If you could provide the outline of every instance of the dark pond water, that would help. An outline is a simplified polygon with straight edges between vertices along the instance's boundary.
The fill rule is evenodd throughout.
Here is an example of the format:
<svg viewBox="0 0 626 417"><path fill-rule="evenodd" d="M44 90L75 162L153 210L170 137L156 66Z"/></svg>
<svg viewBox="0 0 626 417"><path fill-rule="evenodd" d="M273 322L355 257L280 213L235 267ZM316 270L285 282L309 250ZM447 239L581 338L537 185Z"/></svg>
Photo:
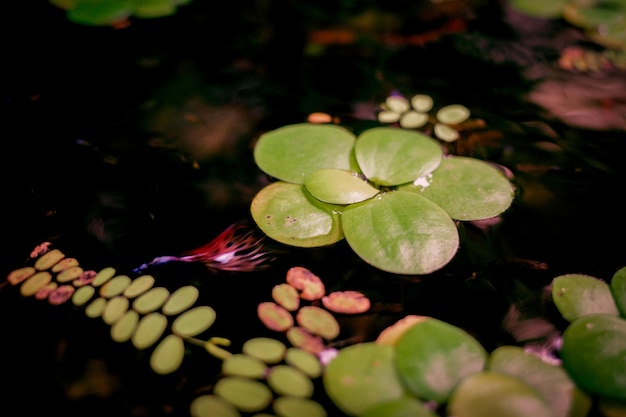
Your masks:
<svg viewBox="0 0 626 417"><path fill-rule="evenodd" d="M508 169L518 194L512 206L495 226L461 225L462 245L453 262L430 276L393 276L366 265L341 242L329 248L302 250L264 242L277 258L263 270L235 273L209 270L200 264L165 264L151 271L165 286L197 285L202 301L219 311L215 332L232 340L234 349L247 339L268 333L256 319L256 307L291 266L304 266L320 276L331 289L356 289L369 295L377 311L342 323L351 340L372 340L384 327L407 314L431 315L467 329L488 348L518 342L500 325L511 303L537 298L552 278L565 273L583 273L606 279L625 264L623 204L626 139L626 72L615 68L593 73L559 69L558 58L568 45L600 50L567 22L533 20L513 13L496 1L430 2L231 1L221 4L196 0L168 19L134 19L127 28L87 27L68 22L63 12L43 2L13 5L3 28L2 126L3 192L2 217L3 251L0 269L5 275L23 264L34 247L45 240L94 269L110 266L127 272L159 255L176 255L207 243L235 221L250 220L250 200L270 180L255 166L251 151L260 134L287 124L303 122L312 112L325 112L355 132L377 125L377 106L390 94L430 94L438 103L463 103L486 127L460 140L452 151L498 164ZM190 347L182 370L174 376L156 376L149 370L147 354L110 340L108 327L69 305L55 306L22 296L8 285L0 291L1 367L0 415L4 417L45 415L136 416L184 415L196 390L212 383L220 364L198 348ZM535 309L527 314L549 317L554 312Z"/></svg>

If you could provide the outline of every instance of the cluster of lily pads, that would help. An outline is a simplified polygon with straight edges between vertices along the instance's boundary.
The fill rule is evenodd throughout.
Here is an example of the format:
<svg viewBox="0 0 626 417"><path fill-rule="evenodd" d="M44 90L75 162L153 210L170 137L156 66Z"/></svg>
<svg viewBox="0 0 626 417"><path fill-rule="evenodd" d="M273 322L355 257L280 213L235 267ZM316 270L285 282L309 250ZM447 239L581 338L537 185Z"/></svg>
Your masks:
<svg viewBox="0 0 626 417"><path fill-rule="evenodd" d="M590 39L600 45L611 49L622 50L626 47L626 2L622 0L554 0L550 1L536 0L509 0L508 4L517 11L533 17L552 19L564 19L571 24L584 30Z"/></svg>
<svg viewBox="0 0 626 417"><path fill-rule="evenodd" d="M432 115L429 113L433 110L434 102L430 96L423 94L415 94L410 100L401 95L392 95L386 98L385 102L381 106L381 111L377 114L378 121L384 124L397 124L401 127L407 129L421 129L421 131L427 131L432 130L433 136L446 142L453 142L459 139L460 135L459 131L462 123L466 122L470 116L470 112L468 108L462 105L458 104L447 105L439 109Z"/></svg>
<svg viewBox="0 0 626 417"><path fill-rule="evenodd" d="M114 26L119 25L131 18L156 18L168 16L175 14L179 6L187 4L192 0L49 0L51 4L66 11L67 18L74 23L91 26Z"/></svg>
<svg viewBox="0 0 626 417"><path fill-rule="evenodd" d="M435 417L439 415L452 415L460 417L504 417L508 416L583 417L589 415L594 402L604 416L622 416L626 411L626 272L625 267L614 274L609 284L599 278L577 274L562 275L554 278L551 285L552 299L562 316L570 322L562 335L562 344L558 353L562 363L557 365L546 361L520 346L501 346L488 353L470 334L459 328L431 317L410 315L382 331L375 341L353 345L342 349L324 371L324 382L329 396L348 415L361 417L406 416Z"/></svg>
<svg viewBox="0 0 626 417"><path fill-rule="evenodd" d="M6 284L19 288L21 295L48 301L55 306L71 299L76 306L84 306L88 317L100 318L111 326L111 338L120 343L130 342L139 350L155 346L149 363L156 373L167 374L178 369L184 357L184 342L199 344L222 362L221 374L207 392L200 392L190 403L191 417L225 416L327 417L329 411L322 405L329 401L347 416L370 417L437 417L445 415L466 417L587 417L594 406L606 417L625 415L626 405L626 267L616 271L609 283L596 277L578 274L561 275L553 279L550 288L554 305L569 324L563 331L558 363L547 361L520 346L501 346L489 352L470 334L460 328L430 316L408 315L381 331L375 340L356 343L337 349L330 349L317 338L333 340L341 330L331 314L357 314L369 311L370 301L358 291L338 291L327 294L322 280L308 269L296 266L288 269L285 283L275 285L271 292L274 302L261 302L257 311L260 319L269 329L283 333L293 346L289 347L281 340L263 336L250 338L243 344L241 353L232 353L221 346L229 346L229 340L215 337L205 342L194 338L212 325L217 314L210 306L195 306L199 292L194 286L184 286L171 293L163 287L155 287L153 276L143 275L133 279L107 266L98 272L82 269L77 260L44 243L32 251L30 263L8 273ZM307 337L289 337L286 332L299 327ZM301 301L322 304L327 310L311 305L300 306ZM296 313L297 326L283 312ZM324 388L315 393L315 386Z"/></svg>
<svg viewBox="0 0 626 417"><path fill-rule="evenodd" d="M559 67L566 70L589 73L595 73L614 70L626 70L626 49L620 50L609 49L600 51L588 50L578 47L569 47L562 51L559 61Z"/></svg>
<svg viewBox="0 0 626 417"><path fill-rule="evenodd" d="M48 241L36 248L31 255L32 263L9 272L6 283L18 287L22 296L35 298L57 306L69 301L78 307L85 307L85 314L91 318L100 318L111 327L111 339L120 343L131 342L137 350L153 349L150 358L150 366L157 374L169 374L178 370L185 356L185 342L203 345L208 352L218 356L225 352L219 345L229 345L229 340L215 336L206 341L199 341L194 337L210 329L216 318L216 312L211 306L196 305L200 290L190 285L183 286L171 292L167 288L155 286L155 277L145 274L132 279L126 274L118 274L114 267L106 267L98 271L82 268L76 258L68 257L59 249L51 248Z"/></svg>
<svg viewBox="0 0 626 417"><path fill-rule="evenodd" d="M345 239L354 252L366 262L381 270L398 274L420 275L434 272L450 262L458 250L460 241L456 222L480 220L498 216L509 208L514 198L514 187L499 169L485 161L467 157L445 155L440 142L421 132L386 126L371 128L357 135L339 125L300 123L286 126L264 133L255 145L254 158L257 166L274 180L258 192L251 204L251 215L258 227L271 238L286 245L309 248L331 245Z"/></svg>

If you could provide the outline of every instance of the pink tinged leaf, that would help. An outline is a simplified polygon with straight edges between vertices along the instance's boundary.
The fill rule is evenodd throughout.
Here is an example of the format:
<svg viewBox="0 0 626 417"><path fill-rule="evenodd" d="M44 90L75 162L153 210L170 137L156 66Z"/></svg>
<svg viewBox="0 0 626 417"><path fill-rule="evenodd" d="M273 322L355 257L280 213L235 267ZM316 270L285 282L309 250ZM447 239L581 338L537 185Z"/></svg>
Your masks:
<svg viewBox="0 0 626 417"><path fill-rule="evenodd" d="M39 300L43 300L47 298L53 291L57 289L58 285L58 284L54 282L50 282L50 283L43 287L38 290L34 295L35 299Z"/></svg>
<svg viewBox="0 0 626 417"><path fill-rule="evenodd" d="M70 299L75 292L75 288L71 285L62 285L57 288L50 293L48 297L49 303L53 305L59 305L64 303Z"/></svg>
<svg viewBox="0 0 626 417"><path fill-rule="evenodd" d="M371 305L370 300L360 292L348 290L350 291L336 291L322 298L322 303L325 308L336 313L351 314L356 314L365 312L369 310Z"/></svg>
<svg viewBox="0 0 626 417"><path fill-rule="evenodd" d="M82 272L79 277L72 281L72 284L76 287L83 287L83 286L91 284L97 276L97 272L93 270L88 270Z"/></svg>
<svg viewBox="0 0 626 417"><path fill-rule="evenodd" d="M294 320L290 312L274 302L263 302L258 305L257 313L260 319L266 327L273 331L282 332L286 331L294 325Z"/></svg>
<svg viewBox="0 0 626 417"><path fill-rule="evenodd" d="M319 277L306 268L302 267L293 267L288 270L286 277L286 282L301 292L299 296L303 299L311 301L321 299L325 294L325 286Z"/></svg>

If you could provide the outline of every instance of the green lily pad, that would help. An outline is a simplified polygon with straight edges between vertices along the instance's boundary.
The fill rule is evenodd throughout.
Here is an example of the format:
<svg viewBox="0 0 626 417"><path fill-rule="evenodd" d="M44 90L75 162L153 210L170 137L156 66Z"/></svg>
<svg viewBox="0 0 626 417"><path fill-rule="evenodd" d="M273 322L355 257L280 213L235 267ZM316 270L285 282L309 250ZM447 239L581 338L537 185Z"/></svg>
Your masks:
<svg viewBox="0 0 626 417"><path fill-rule="evenodd" d="M327 417L327 414L322 405L317 402L310 399L290 396L282 396L277 398L276 398L272 405L274 411L278 417Z"/></svg>
<svg viewBox="0 0 626 417"><path fill-rule="evenodd" d="M488 370L506 374L518 378L527 384L535 388L554 413L554 417L586 416L591 406L591 400L588 395L578 389L563 367L546 363L538 357L524 351L523 347L515 346L501 346L492 351L488 359L487 366Z"/></svg>
<svg viewBox="0 0 626 417"><path fill-rule="evenodd" d="M510 0L509 3L513 9L533 17L542 18L555 19L560 18L564 7L571 0L553 0L549 1L541 0Z"/></svg>
<svg viewBox="0 0 626 417"><path fill-rule="evenodd" d="M468 376L483 370L486 362L487 353L480 343L462 329L437 319L430 317L412 325L404 332L395 345L396 351L395 362L398 373L405 386L420 399L430 400L440 403L446 402L458 383Z"/></svg>
<svg viewBox="0 0 626 417"><path fill-rule="evenodd" d="M216 395L202 395L193 399L190 405L190 417L241 417L241 415L234 405L233 405L224 399Z"/></svg>
<svg viewBox="0 0 626 417"><path fill-rule="evenodd" d="M459 417L553 417L552 411L535 389L519 379L508 375L490 371L483 371L470 376L462 381L453 393L447 405L447 415Z"/></svg>
<svg viewBox="0 0 626 417"><path fill-rule="evenodd" d="M617 271L613 276L610 285L611 292L615 301L617 307L620 312L622 317L626 317L626 266Z"/></svg>
<svg viewBox="0 0 626 417"><path fill-rule="evenodd" d="M78 2L74 8L68 10L67 15L68 19L75 23L92 26L101 26L110 25L118 21L124 20L132 15L133 11L132 1L128 0L95 0L93 1L84 1Z"/></svg>
<svg viewBox="0 0 626 417"><path fill-rule="evenodd" d="M379 127L366 130L358 136L355 147L355 154L360 168L369 181L382 186L392 186L411 182L433 171L440 164L443 153L442 148L437 141L420 132L391 127Z"/></svg>
<svg viewBox="0 0 626 417"><path fill-rule="evenodd" d="M626 336L626 320L605 314L592 314L577 319L567 327L563 333L563 343L560 353L563 365L576 384L586 391L604 397L620 400L626 400Z"/></svg>
<svg viewBox="0 0 626 417"><path fill-rule="evenodd" d="M591 314L579 318L570 324L563 333L563 340L560 355L565 369L577 385L587 392L601 396L618 400L626 400L626 320L606 314Z"/></svg>
<svg viewBox="0 0 626 417"><path fill-rule="evenodd" d="M258 192L251 204L251 214L255 222L263 232L276 241L293 246L304 247L315 247L329 245L337 242L344 238L340 222L340 214L343 206L327 204L312 197L305 187L301 185L278 181L267 186Z"/></svg>
<svg viewBox="0 0 626 417"><path fill-rule="evenodd" d="M401 190L418 192L441 207L454 219L464 221L471 221L489 218L499 215L509 208L514 198L514 190L511 184L501 172L486 162L477 159L465 157L450 157L443 160L438 168L428 177L414 183L400 187Z"/></svg>
<svg viewBox="0 0 626 417"><path fill-rule="evenodd" d="M223 360L222 371L225 375L232 376L237 376L251 378L262 378L266 373L268 369L267 365L259 359L246 354L235 354Z"/></svg>
<svg viewBox="0 0 626 417"><path fill-rule="evenodd" d="M564 318L571 322L580 317L591 314L599 313L618 316L619 312L609 286L606 282L592 276L577 274L566 274L554 278L552 282L552 298L556 307Z"/></svg>
<svg viewBox="0 0 626 417"><path fill-rule="evenodd" d="M326 310L316 306L302 306L295 317L299 326L306 329L314 335L318 335L327 340L331 340L337 337L340 332L340 326L335 317L331 313Z"/></svg>
<svg viewBox="0 0 626 417"><path fill-rule="evenodd" d="M214 393L237 407L240 411L248 413L261 411L270 405L273 397L271 390L264 384L259 381L237 376L222 377L215 385Z"/></svg>
<svg viewBox="0 0 626 417"><path fill-rule="evenodd" d="M323 378L324 387L332 401L343 411L351 415L359 415L374 406L385 401L404 397L406 392L394 367L394 348L389 345L383 345L372 342L366 342L349 346L341 349L336 357L327 365Z"/></svg>
<svg viewBox="0 0 626 417"><path fill-rule="evenodd" d="M316 198L327 203L343 205L355 203L363 201L372 197L379 193L379 190L373 187L353 173L346 171L334 169L322 169L313 173L306 178L304 184L307 190Z"/></svg>
<svg viewBox="0 0 626 417"><path fill-rule="evenodd" d="M260 337L256 337L245 342L242 348L243 353L258 359L267 364L277 363L283 359L286 353L287 347L281 342L272 338Z"/></svg>
<svg viewBox="0 0 626 417"><path fill-rule="evenodd" d="M185 349L183 340L178 335L170 334L163 339L155 348L150 357L150 367L158 374L166 375L178 370L183 361L185 354Z"/></svg>
<svg viewBox="0 0 626 417"><path fill-rule="evenodd" d="M313 395L314 387L312 380L303 372L296 368L288 365L276 365L271 368L269 373L266 378L268 384L276 394L280 395L304 398L310 397Z"/></svg>
<svg viewBox="0 0 626 417"><path fill-rule="evenodd" d="M383 402L375 405L359 416L360 417L436 417L439 415L426 407L423 402L415 398L408 397L404 397Z"/></svg>
<svg viewBox="0 0 626 417"><path fill-rule="evenodd" d="M315 171L325 168L331 168L357 171L352 154L356 136L346 129L335 125L301 123L286 126L273 130L261 135L254 148L254 159L258 167L267 174L277 179L298 184L303 184L306 178Z"/></svg>
<svg viewBox="0 0 626 417"><path fill-rule="evenodd" d="M458 231L452 219L443 209L431 201L416 193L403 191L392 191L363 202L345 207L342 217L342 225L346 240L355 253L368 263L384 271L401 274L427 274L439 269L448 263L456 254L459 243Z"/></svg>
<svg viewBox="0 0 626 417"><path fill-rule="evenodd" d="M436 116L438 121L444 124L458 124L463 122L468 119L470 115L470 111L465 106L458 104L451 104L443 107L437 111Z"/></svg>
<svg viewBox="0 0 626 417"><path fill-rule="evenodd" d="M287 349L285 360L286 363L299 369L311 378L318 378L322 373L322 366L319 360L316 356L309 352L299 348L293 347Z"/></svg>
<svg viewBox="0 0 626 417"><path fill-rule="evenodd" d="M176 3L171 0L135 0L134 5L134 16L140 18L153 18L169 16L175 13L177 9Z"/></svg>

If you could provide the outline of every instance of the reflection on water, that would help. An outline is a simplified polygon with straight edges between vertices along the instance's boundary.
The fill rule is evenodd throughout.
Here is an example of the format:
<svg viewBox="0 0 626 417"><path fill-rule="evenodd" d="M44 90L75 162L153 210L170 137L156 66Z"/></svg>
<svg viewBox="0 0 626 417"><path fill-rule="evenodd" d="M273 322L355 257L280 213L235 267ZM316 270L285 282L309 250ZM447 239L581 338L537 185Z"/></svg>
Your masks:
<svg viewBox="0 0 626 417"><path fill-rule="evenodd" d="M235 222L249 218L249 204L256 192L272 181L255 167L251 151L260 134L283 125L306 121L309 115L320 111L357 132L376 125L375 111L389 93L430 94L438 104L461 103L486 124L484 132L466 137L454 146L457 153L490 161L508 171L518 195L511 209L491 224L460 225L463 243L456 260L433 277L398 277L376 271L358 259L341 243L329 248L306 250L269 245L279 256L270 269L249 273L211 273L200 265L163 264L157 272L166 283L192 282L229 323L219 330L239 343L260 328L252 322L255 306L289 266L303 264L327 281L327 287L359 289L371 295L377 313L343 322L357 340L372 340L379 330L405 314L432 315L465 327L490 347L535 336L549 339L555 322L543 320L550 314L535 304L549 280L562 273L584 273L607 278L626 262L620 242L626 231L618 198L624 189L626 106L624 69L616 68L593 74L559 68L560 53L569 46L596 47L577 30L564 23L523 19L494 1L390 2L368 1L358 6L352 2L227 2L219 10L209 2L194 1L168 19L134 21L124 29L78 27L67 22L62 13L43 3L32 7L13 4L14 20L2 30L10 42L4 55L8 73L2 80L4 199L2 222L5 244L2 273L9 273L42 241L53 240L74 257L97 268L112 265L128 271L161 255L177 256L205 244ZM210 383L217 364L193 349L195 365L179 380L151 376L143 353L111 342L106 325L93 323L74 311L27 300L4 288L0 295L4 357L0 373L9 385L0 396L1 416L24 416L57 411L64 415L178 415L195 388Z"/></svg>

